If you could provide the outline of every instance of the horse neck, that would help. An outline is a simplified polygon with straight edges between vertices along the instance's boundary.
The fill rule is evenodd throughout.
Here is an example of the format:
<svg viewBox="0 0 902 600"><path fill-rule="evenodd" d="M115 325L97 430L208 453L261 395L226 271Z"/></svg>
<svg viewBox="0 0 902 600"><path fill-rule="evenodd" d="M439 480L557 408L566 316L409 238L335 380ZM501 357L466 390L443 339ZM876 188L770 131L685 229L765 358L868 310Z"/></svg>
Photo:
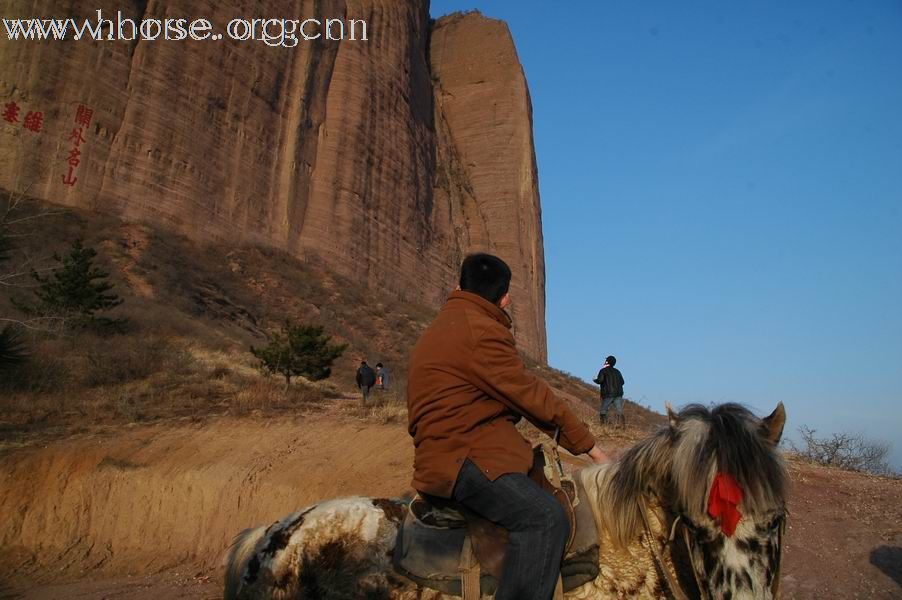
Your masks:
<svg viewBox="0 0 902 600"><path fill-rule="evenodd" d="M655 531L669 527L673 517L666 508L668 499L659 497L663 490L648 490L644 493L625 497L621 494L612 494L613 477L622 464L618 462L587 467L576 473L591 505L594 518L600 534L611 534L603 531L605 520L602 516L602 512L608 517L614 516L627 525L626 529L631 531L630 537L636 536L647 527L646 521L650 522Z"/></svg>
<svg viewBox="0 0 902 600"><path fill-rule="evenodd" d="M614 508L600 504L599 499L604 497L605 487L610 485L612 470L617 468L617 462L607 465L588 467L576 473L585 492L585 499L590 503L598 534L600 575L596 585L601 598L613 597L611 590L635 590L638 596L651 595L652 591L666 585L659 574L655 556L645 539L645 535L650 535L662 547L669 533L670 518L654 497L643 497L642 503L647 510L645 518L640 517L642 526L624 547L613 543L612 533L606 530L600 512ZM669 563L665 568L671 569L673 565Z"/></svg>

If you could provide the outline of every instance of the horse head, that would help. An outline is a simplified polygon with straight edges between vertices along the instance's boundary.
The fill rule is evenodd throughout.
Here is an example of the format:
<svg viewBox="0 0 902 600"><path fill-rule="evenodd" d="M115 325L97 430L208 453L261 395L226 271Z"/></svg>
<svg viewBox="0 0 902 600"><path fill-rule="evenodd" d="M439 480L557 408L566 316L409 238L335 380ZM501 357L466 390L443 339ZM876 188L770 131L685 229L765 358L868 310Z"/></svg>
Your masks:
<svg viewBox="0 0 902 600"><path fill-rule="evenodd" d="M739 404L726 404L710 408L692 404L675 413L668 405L669 424L649 438L628 450L616 464L599 471L597 517L615 545L625 547L636 541L648 528L647 503L659 508L670 540L668 555L677 574L675 583L691 597L712 598L772 598L777 595L785 514L785 469L777 448L785 421L785 411L781 402L769 417L760 419Z"/></svg>

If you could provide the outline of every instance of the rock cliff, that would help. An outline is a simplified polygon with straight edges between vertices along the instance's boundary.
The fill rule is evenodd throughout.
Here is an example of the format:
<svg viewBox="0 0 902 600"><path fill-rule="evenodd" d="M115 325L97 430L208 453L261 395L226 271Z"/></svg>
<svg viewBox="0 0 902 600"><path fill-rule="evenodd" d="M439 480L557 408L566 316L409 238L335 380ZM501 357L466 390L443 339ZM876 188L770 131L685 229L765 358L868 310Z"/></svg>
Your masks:
<svg viewBox="0 0 902 600"><path fill-rule="evenodd" d="M330 17L367 20L368 41L301 41L295 48L271 47L259 41L3 41L0 53L0 187L63 204L115 212L131 220L153 220L194 236L270 244L302 257L319 260L368 287L380 287L403 299L437 305L453 287L459 262L468 251L487 250L504 257L515 271L513 288L515 333L525 353L543 363L546 357L543 244L529 92L507 25L472 12L430 21L428 0L289 0L201 2L121 1L99 0L88 7L79 2L40 0L30 3L0 2L0 17L92 18L98 9L115 20L117 10L130 19L207 17L220 32L231 19Z"/></svg>

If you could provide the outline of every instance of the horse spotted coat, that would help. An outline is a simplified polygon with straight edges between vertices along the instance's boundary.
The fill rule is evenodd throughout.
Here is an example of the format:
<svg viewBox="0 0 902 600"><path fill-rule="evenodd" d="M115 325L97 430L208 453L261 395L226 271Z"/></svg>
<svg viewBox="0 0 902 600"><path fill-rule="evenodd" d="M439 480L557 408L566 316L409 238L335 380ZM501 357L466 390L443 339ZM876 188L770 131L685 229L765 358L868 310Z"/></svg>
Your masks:
<svg viewBox="0 0 902 600"><path fill-rule="evenodd" d="M615 464L582 469L579 473L598 526L600 572L596 579L566 594L567 600L673 598L661 569L665 567L687 596L732 600L773 598L779 576L781 538L785 516L784 471L777 447L786 416L781 405L766 419L759 419L741 406L729 404L710 409L693 404L677 414L669 412L670 425L633 447ZM229 550L225 594L227 600L287 599L348 600L430 600L448 597L419 586L392 571L392 554L398 529L407 508L406 501L357 497L326 501L295 513L269 526L241 532ZM717 473L728 473L743 487L742 517L733 535L726 535L718 521L707 513L707 495ZM665 559L664 566L657 563L651 545L656 545ZM670 533L685 529L685 534L670 542ZM639 510L647 506L645 519Z"/></svg>

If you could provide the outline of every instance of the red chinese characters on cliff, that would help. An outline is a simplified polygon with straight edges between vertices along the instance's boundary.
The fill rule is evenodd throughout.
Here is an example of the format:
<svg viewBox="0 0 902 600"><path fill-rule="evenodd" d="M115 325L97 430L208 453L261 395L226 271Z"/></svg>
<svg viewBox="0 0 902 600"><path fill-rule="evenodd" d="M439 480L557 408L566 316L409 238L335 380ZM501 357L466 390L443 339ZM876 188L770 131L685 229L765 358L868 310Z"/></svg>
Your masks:
<svg viewBox="0 0 902 600"><path fill-rule="evenodd" d="M9 123L19 123L18 116L21 109L15 102L11 102L6 104L5 103L3 115L2 114L3 120Z"/></svg>
<svg viewBox="0 0 902 600"><path fill-rule="evenodd" d="M79 179L74 175L81 161L82 151L81 147L86 141L84 135L86 127L89 127L93 116L93 109L80 104L77 108L74 122L76 126L72 128L71 132L67 141L73 143L66 160L68 170L67 174L62 176L64 185L74 186Z"/></svg>
<svg viewBox="0 0 902 600"><path fill-rule="evenodd" d="M25 129L34 133L39 133L42 131L44 122L44 113L40 111L28 111L21 123ZM6 123L16 124L20 123L19 117L22 109L16 102L9 102L4 105L2 114L2 118Z"/></svg>
<svg viewBox="0 0 902 600"><path fill-rule="evenodd" d="M23 126L28 130L34 133L38 133L42 130L44 118L43 112L28 112L23 122Z"/></svg>
<svg viewBox="0 0 902 600"><path fill-rule="evenodd" d="M84 127L90 126L90 123L93 116L93 110L89 108L82 105L79 105L76 111L75 123Z"/></svg>

